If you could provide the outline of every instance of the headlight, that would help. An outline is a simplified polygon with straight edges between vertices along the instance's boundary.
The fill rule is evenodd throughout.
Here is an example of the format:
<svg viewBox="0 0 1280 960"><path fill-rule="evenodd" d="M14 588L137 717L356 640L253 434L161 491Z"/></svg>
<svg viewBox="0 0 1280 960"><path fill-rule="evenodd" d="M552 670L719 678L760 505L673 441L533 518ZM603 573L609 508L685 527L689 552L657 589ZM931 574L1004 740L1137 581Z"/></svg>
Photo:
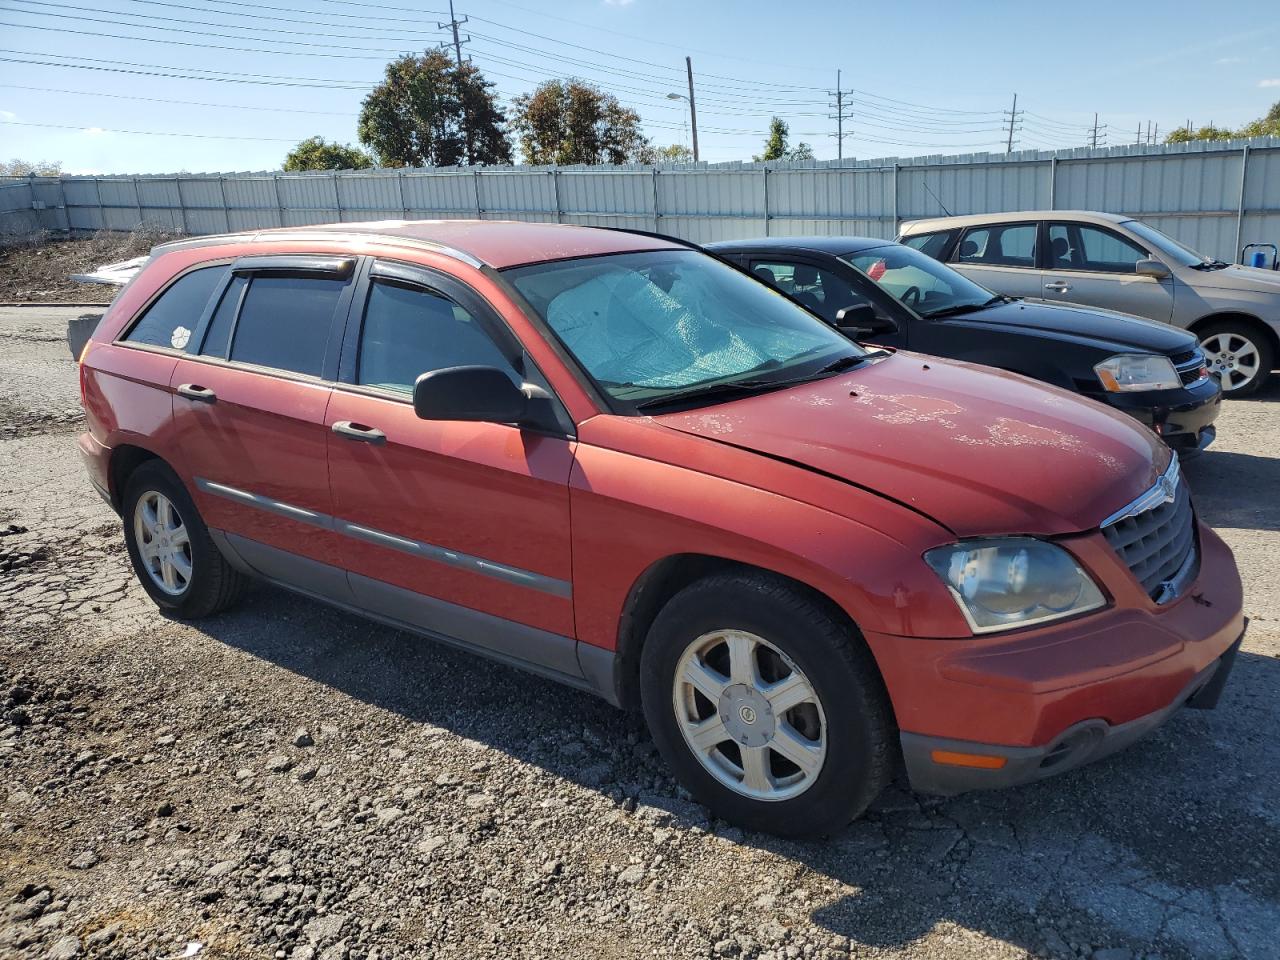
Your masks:
<svg viewBox="0 0 1280 960"><path fill-rule="evenodd" d="M930 550L923 555L926 562L947 585L974 633L985 633L1049 621L1097 609L1106 603L1098 587L1067 551L1050 543L1025 536L965 541Z"/></svg>
<svg viewBox="0 0 1280 960"><path fill-rule="evenodd" d="M1182 386L1180 378L1172 362L1168 357L1155 355L1116 355L1093 367L1105 390L1112 392L1123 392L1168 389L1176 389Z"/></svg>

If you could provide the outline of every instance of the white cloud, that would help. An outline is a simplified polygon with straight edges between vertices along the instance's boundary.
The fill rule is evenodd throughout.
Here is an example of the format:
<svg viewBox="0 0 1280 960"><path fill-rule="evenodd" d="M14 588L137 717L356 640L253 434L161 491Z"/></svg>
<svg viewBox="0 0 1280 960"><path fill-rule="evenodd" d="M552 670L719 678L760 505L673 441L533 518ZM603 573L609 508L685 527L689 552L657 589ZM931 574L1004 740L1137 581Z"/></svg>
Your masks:
<svg viewBox="0 0 1280 960"><path fill-rule="evenodd" d="M8 110L0 109L0 120L14 121L18 119L18 114Z"/></svg>
<svg viewBox="0 0 1280 960"><path fill-rule="evenodd" d="M1215 60L1214 63L1218 65L1226 65L1239 63L1243 62L1243 58L1239 57L1223 57Z"/></svg>
<svg viewBox="0 0 1280 960"><path fill-rule="evenodd" d="M107 131L99 127L87 127L89 128L84 128L82 132L91 136L100 136L105 135Z"/></svg>
<svg viewBox="0 0 1280 960"><path fill-rule="evenodd" d="M1275 78L1271 79L1265 79L1259 82L1258 86L1261 88L1271 88L1280 87L1280 78Z"/></svg>
<svg viewBox="0 0 1280 960"><path fill-rule="evenodd" d="M605 5L619 7L628 6L634 2L634 0L603 0Z"/></svg>

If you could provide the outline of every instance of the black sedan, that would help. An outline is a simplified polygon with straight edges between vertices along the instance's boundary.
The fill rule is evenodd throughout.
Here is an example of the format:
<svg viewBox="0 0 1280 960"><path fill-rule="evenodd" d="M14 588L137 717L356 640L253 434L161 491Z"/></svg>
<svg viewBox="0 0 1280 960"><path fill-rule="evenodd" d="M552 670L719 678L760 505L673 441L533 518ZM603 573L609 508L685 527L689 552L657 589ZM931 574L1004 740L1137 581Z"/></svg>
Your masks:
<svg viewBox="0 0 1280 960"><path fill-rule="evenodd" d="M908 247L880 239L849 237L812 237L720 242L706 248L755 274L860 341L989 365L1028 376L1097 399L1129 414L1158 432L1171 447L1183 454L1199 452L1213 442L1222 393L1219 381L1209 373L1196 337L1181 329L1099 309L1027 302L993 293L939 262Z"/></svg>

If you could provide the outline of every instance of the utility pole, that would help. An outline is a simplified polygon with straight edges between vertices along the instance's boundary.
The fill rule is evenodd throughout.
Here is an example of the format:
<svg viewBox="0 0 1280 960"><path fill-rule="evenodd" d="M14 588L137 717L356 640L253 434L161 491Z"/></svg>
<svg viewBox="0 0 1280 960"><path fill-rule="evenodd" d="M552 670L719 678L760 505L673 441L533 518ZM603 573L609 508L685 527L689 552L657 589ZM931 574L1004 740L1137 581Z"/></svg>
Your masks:
<svg viewBox="0 0 1280 960"><path fill-rule="evenodd" d="M1015 131L1015 125L1020 113L1017 108L1017 95L1015 91L1013 98L1012 110L1008 114L1008 134L1006 152L1008 154L1012 152L1013 140L1013 135Z"/></svg>
<svg viewBox="0 0 1280 960"><path fill-rule="evenodd" d="M1152 141L1153 145L1158 143L1159 128L1158 121L1155 125Z"/></svg>
<svg viewBox="0 0 1280 960"><path fill-rule="evenodd" d="M834 92L835 104L835 114L829 114L830 118L837 119L837 132L834 136L837 140L837 160L842 162L843 154L843 139L846 135L843 129L844 112L843 97L843 91L841 85L842 71L837 69L837 86Z"/></svg>
<svg viewBox="0 0 1280 960"><path fill-rule="evenodd" d="M1106 124L1099 125L1098 120L1098 115L1095 111L1095 114L1091 136L1091 148L1097 148L1100 144L1099 137L1101 133L1103 140L1101 145L1105 145L1106 128Z"/></svg>
<svg viewBox="0 0 1280 960"><path fill-rule="evenodd" d="M463 127L466 149L466 162L472 163L474 155L474 145L471 118L466 108L466 99L462 97L462 79L461 70L463 62L461 54L462 43L471 42L469 34L464 39L460 37L459 26L469 20L465 14L460 22L455 14L453 0L449 0L450 21L446 24L437 22L438 29L450 28L452 32L452 43L457 71L455 77L458 94L463 105ZM438 44L438 49L447 50L450 45L447 41Z"/></svg>
<svg viewBox="0 0 1280 960"><path fill-rule="evenodd" d="M687 56L686 60L688 83L688 96L690 107L690 115L693 156L695 162L699 162L699 155L698 136L696 122L696 110L694 90L694 84L691 57Z"/></svg>
<svg viewBox="0 0 1280 960"><path fill-rule="evenodd" d="M461 44L472 41L469 35L464 39L460 39L459 27L470 19L465 15L459 21L454 12L454 5L453 0L449 0L450 21L446 23L437 22L438 29L451 28L452 34L452 44L455 54L455 65L460 69L462 65ZM445 43L438 44L442 48L446 48L451 44Z"/></svg>

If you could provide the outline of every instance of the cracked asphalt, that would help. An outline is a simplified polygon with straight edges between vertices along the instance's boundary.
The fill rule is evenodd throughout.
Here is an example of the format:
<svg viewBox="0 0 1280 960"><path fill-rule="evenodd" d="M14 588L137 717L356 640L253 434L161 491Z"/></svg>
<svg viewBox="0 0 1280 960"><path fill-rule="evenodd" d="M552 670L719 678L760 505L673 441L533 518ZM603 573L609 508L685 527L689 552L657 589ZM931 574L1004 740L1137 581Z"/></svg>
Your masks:
<svg viewBox="0 0 1280 960"><path fill-rule="evenodd" d="M940 800L892 787L866 817L825 842L793 843L715 823L670 780L639 721L584 695L259 585L237 611L191 626L161 618L132 578L116 518L88 486L73 446L80 424L75 370L62 336L76 308L0 308L0 957L28 958L201 956L347 960L432 957L1065 958L1274 958L1280 956L1280 639L1280 382L1258 399L1226 402L1216 446L1186 469L1199 511L1236 550L1252 625L1219 709L1181 712L1155 734L1114 758L1026 788Z"/></svg>

